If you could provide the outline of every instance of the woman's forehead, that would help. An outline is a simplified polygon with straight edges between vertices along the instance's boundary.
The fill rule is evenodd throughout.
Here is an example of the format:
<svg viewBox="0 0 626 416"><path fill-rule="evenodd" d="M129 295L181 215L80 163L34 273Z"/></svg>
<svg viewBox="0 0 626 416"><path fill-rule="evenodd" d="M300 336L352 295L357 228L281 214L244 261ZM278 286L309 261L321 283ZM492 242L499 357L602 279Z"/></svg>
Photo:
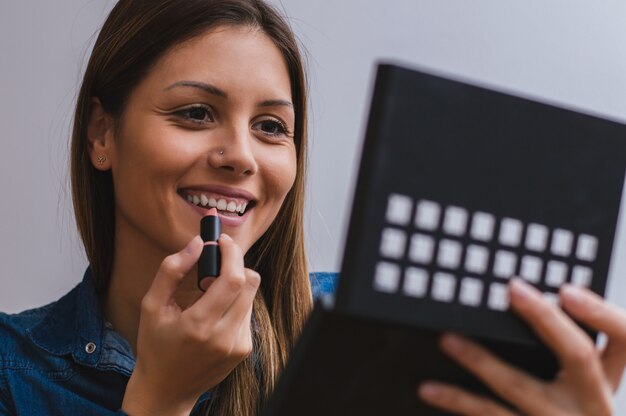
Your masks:
<svg viewBox="0 0 626 416"><path fill-rule="evenodd" d="M215 29L205 32L168 50L156 63L145 79L154 88L165 89L177 83L186 82L197 82L214 86L227 94L235 96L247 93L266 95L268 99L291 100L291 83L286 62L280 50L266 33L258 29L245 26L221 26Z"/></svg>

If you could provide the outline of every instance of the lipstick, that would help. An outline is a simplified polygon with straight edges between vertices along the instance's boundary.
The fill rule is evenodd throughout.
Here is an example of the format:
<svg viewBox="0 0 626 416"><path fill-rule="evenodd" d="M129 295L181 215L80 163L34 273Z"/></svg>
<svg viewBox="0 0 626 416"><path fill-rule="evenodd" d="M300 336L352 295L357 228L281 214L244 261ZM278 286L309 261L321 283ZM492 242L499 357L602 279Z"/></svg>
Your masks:
<svg viewBox="0 0 626 416"><path fill-rule="evenodd" d="M201 237L204 242L204 246L198 264L198 278L197 282L199 290L206 291L202 284L203 279L210 277L215 277L219 276L220 270L221 257L218 242L219 237L221 233L221 223L216 208L211 208L207 214L201 219L200 233Z"/></svg>

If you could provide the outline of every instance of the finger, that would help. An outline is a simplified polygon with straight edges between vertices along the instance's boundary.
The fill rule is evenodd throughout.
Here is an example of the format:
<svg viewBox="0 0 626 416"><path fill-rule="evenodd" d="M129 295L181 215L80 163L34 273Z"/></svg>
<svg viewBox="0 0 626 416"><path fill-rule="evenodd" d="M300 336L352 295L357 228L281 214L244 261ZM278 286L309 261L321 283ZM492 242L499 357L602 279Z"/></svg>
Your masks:
<svg viewBox="0 0 626 416"><path fill-rule="evenodd" d="M496 403L488 399L463 390L457 387L446 384L435 382L427 382L419 386L418 390L418 394L421 399L428 404L460 415L473 416L482 416L486 415L499 416L515 416L515 414Z"/></svg>
<svg viewBox="0 0 626 416"><path fill-rule="evenodd" d="M605 333L608 338L608 342L601 356L602 366L612 389L616 390L620 382L626 363L626 312L616 306L606 302L598 295L588 290L569 285L563 285L560 294L564 309L576 319L594 329Z"/></svg>
<svg viewBox="0 0 626 416"><path fill-rule="evenodd" d="M573 380L577 380L581 383L601 386L603 378L602 370L595 346L590 337L570 318L556 305L545 300L539 291L518 279L514 279L510 285L511 306L521 318L525 320L556 355L564 369L573 376Z"/></svg>
<svg viewBox="0 0 626 416"><path fill-rule="evenodd" d="M546 411L547 406L544 385L536 379L506 363L475 343L463 337L452 334L447 334L442 337L441 342L442 349L453 359L476 376L501 397L529 414L541 414Z"/></svg>
<svg viewBox="0 0 626 416"><path fill-rule="evenodd" d="M223 316L216 328L222 334L225 339L232 339L234 343L232 353L238 356L242 359L248 356L252 351L253 347L251 321L254 299L260 283L260 275L254 271L249 269L245 269L246 277L246 283L240 294Z"/></svg>
<svg viewBox="0 0 626 416"><path fill-rule="evenodd" d="M597 330L605 333L612 338L626 341L626 312L618 307L607 302L600 296L588 290L568 284L564 284L560 293L563 306L572 316L593 328Z"/></svg>
<svg viewBox="0 0 626 416"><path fill-rule="evenodd" d="M173 301L173 295L181 283L184 276L190 271L197 261L201 253L203 246L201 236L195 236L182 250L165 258L161 264L153 281L150 288L143 299L147 303L154 303L157 305L166 305Z"/></svg>
<svg viewBox="0 0 626 416"><path fill-rule="evenodd" d="M214 281L207 290L192 306L185 311L185 315L189 315L204 322L208 316L220 319L237 298L245 286L246 280L244 268L243 253L237 244L227 234L222 234L218 241L221 254L221 263L220 274Z"/></svg>
<svg viewBox="0 0 626 416"><path fill-rule="evenodd" d="M253 334L252 319L253 305L250 306L243 319L239 328L238 337L240 345L245 347L244 355L247 356L252 352L253 348Z"/></svg>
<svg viewBox="0 0 626 416"><path fill-rule="evenodd" d="M620 385L626 364L625 347L624 343L618 343L609 340L609 342L604 349L601 356L602 367L612 392L616 392Z"/></svg>
<svg viewBox="0 0 626 416"><path fill-rule="evenodd" d="M246 280L245 284L237 298L223 316L223 320L224 324L237 329L247 325L249 327L251 316L251 309L258 289L260 285L261 277L257 272L250 269L244 269Z"/></svg>

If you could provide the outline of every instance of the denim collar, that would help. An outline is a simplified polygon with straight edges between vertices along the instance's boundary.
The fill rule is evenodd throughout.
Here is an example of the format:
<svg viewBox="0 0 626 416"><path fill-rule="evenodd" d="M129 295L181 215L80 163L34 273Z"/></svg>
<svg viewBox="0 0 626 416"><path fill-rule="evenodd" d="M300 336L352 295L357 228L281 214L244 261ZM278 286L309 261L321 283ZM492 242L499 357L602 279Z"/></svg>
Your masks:
<svg viewBox="0 0 626 416"><path fill-rule="evenodd" d="M56 302L51 305L49 310L42 320L26 330L32 342L49 353L55 355L64 355L71 354L75 361L87 366L94 367L98 364L101 355L105 330L105 322L99 309L99 304L94 285L91 271L88 267L85 273L82 282L67 294Z"/></svg>
<svg viewBox="0 0 626 416"><path fill-rule="evenodd" d="M75 362L90 367L96 367L103 370L113 370L130 377L135 364L135 359L127 342L117 333L108 327L99 308L99 301L96 293L91 271L88 267L85 273L82 282L63 297L49 306L44 318L26 330L28 338L36 345L51 354L60 356L71 355ZM201 395L196 405L199 410L204 402L212 396L212 392L208 391Z"/></svg>

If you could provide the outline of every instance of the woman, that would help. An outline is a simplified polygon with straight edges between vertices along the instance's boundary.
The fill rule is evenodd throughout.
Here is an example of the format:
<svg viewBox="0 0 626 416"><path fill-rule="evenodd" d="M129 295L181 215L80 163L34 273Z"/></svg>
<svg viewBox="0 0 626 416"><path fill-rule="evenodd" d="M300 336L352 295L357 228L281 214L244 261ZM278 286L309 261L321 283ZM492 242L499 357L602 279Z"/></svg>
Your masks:
<svg viewBox="0 0 626 416"><path fill-rule="evenodd" d="M298 50L290 29L275 11L260 1L133 1L120 1L112 11L96 41L78 97L72 141L72 188L77 221L90 265L83 283L64 300L46 309L6 319L3 332L18 331L13 342L2 348L12 356L23 338L32 338L33 350L20 350L20 365L31 366L32 358L48 352L59 356L41 358L46 378L68 378L53 388L58 398L39 379L40 391L14 392L30 383L16 374L2 394L5 412L33 411L37 398L49 396L41 406L41 414L90 414L122 408L133 416L157 409L188 414L201 394L220 383L219 392L207 402L216 414L253 414L258 404L267 396L310 309L312 301L303 246L302 220L306 141L306 111L305 80ZM202 295L195 282L195 265L202 245L198 238L200 217L209 209L201 204L205 198L236 205L240 215L218 205L223 225L221 277ZM58 328L75 315L78 322ZM61 332L68 340L51 339ZM253 332L249 326L254 308ZM101 319L91 319L100 310ZM254 343L256 353L248 357ZM134 356L141 357L133 367Z"/></svg>
<svg viewBox="0 0 626 416"><path fill-rule="evenodd" d="M261 0L121 0L111 12L96 42L78 98L72 142L72 187L77 222L90 264L82 284L56 303L17 315L0 317L1 345L0 414L103 414L112 413L176 415L189 414L254 415L269 394L311 307L311 292L303 244L302 220L306 143L306 81L294 35L281 17ZM514 398L505 390L497 391L516 405L546 399L556 414L605 414L608 386L616 387L625 358L616 352L611 373L607 375L588 338L576 332L571 321L548 304L525 293L523 285L513 285L512 305L550 338L585 344L586 367L595 370L594 379L581 372L566 374L555 382L555 396L529 387ZM195 268L203 244L197 236L200 219L215 205L223 222L221 273L202 294L196 287ZM418 393L430 402L462 414L484 414L485 405L496 414L509 414L497 405L446 386L427 384ZM477 348L466 346L453 355L463 362L476 357L485 365L472 369L489 383L521 375ZM600 325L606 320L579 308L581 317L623 340L626 329ZM614 322L621 313L584 293L580 297L594 303ZM533 316L535 310L551 312L544 329ZM573 400L585 391L585 403Z"/></svg>

